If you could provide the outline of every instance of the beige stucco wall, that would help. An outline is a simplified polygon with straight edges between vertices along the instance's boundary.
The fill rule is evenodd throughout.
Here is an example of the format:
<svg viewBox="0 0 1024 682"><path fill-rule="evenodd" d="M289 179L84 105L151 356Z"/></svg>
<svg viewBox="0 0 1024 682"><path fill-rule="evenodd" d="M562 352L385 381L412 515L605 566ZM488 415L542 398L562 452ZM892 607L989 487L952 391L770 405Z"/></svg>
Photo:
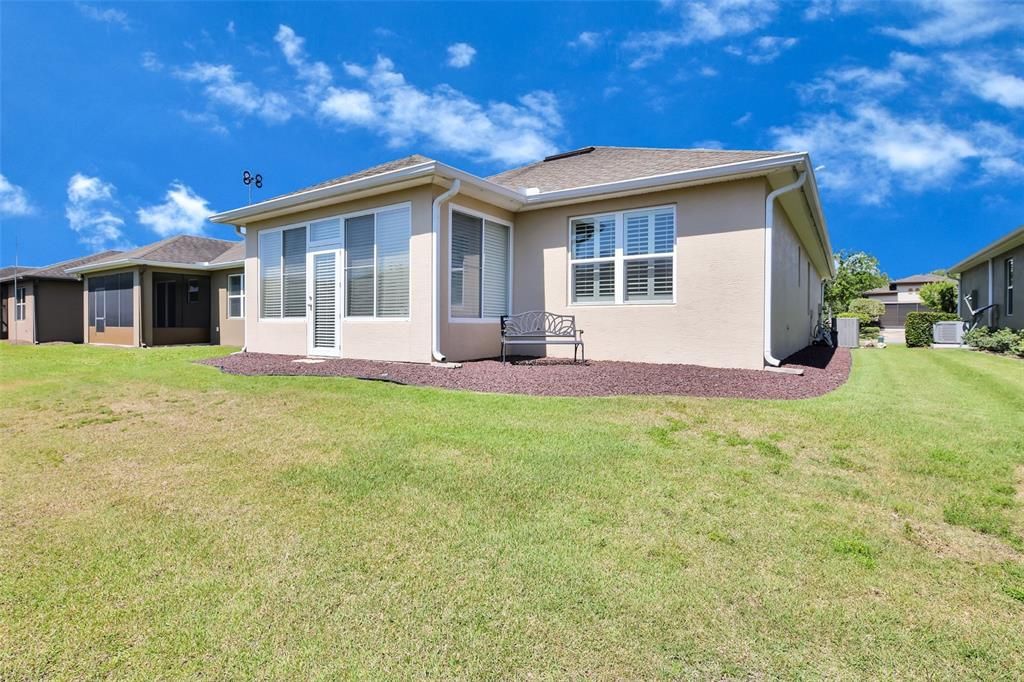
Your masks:
<svg viewBox="0 0 1024 682"><path fill-rule="evenodd" d="M210 342L214 344L237 346L245 346L245 318L229 318L228 293L228 276L234 274L241 274L245 271L243 267L211 272L211 319Z"/></svg>
<svg viewBox="0 0 1024 682"><path fill-rule="evenodd" d="M245 267L247 288L245 329L247 351L301 355L307 354L307 318L264 320L259 319L260 282L257 257L259 232L264 229L302 224L314 220L407 202L411 205L410 276L410 315L408 320L382 319L343 319L341 326L341 353L343 357L418 362L429 362L431 347L431 203L436 191L430 184L355 201L338 203L312 210L247 225Z"/></svg>
<svg viewBox="0 0 1024 682"><path fill-rule="evenodd" d="M764 198L767 184L761 179L750 179L522 213L515 216L513 306L515 312L540 309L576 316L578 327L584 330L587 356L594 359L693 364L727 367L762 368ZM568 229L569 217L670 204L677 207L676 302L669 304L623 305L572 305L569 296ZM548 346L548 354L571 357L571 347Z"/></svg>
<svg viewBox="0 0 1024 682"><path fill-rule="evenodd" d="M821 279L816 269L809 263L806 248L799 240L787 213L776 202L772 254L772 351L775 357L781 360L807 346L817 318L818 305L821 301Z"/></svg>
<svg viewBox="0 0 1024 682"><path fill-rule="evenodd" d="M35 319L35 281L18 279L17 288L25 287L25 319L18 321L16 317L16 289L11 282L7 304L7 309L9 313L8 325L8 340L12 343L34 343L36 338L34 325Z"/></svg>

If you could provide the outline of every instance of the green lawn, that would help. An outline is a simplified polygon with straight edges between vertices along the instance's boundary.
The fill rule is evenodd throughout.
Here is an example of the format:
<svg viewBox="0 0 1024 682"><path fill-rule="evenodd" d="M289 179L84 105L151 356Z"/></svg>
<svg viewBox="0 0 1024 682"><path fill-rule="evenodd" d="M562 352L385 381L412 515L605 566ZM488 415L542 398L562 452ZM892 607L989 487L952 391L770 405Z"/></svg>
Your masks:
<svg viewBox="0 0 1024 682"><path fill-rule="evenodd" d="M789 402L689 399L560 399L479 395L342 379L234 377L190 361L224 351L208 348L143 350L0 346L0 678L206 677L665 678L1022 678L1024 668L1024 361L960 351L857 350L850 383L822 399Z"/></svg>

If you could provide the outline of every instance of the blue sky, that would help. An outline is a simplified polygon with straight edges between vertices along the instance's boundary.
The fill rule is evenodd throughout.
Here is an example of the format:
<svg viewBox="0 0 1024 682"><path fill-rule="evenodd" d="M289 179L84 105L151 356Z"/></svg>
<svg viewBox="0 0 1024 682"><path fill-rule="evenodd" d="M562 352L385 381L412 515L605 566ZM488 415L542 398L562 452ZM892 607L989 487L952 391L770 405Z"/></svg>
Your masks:
<svg viewBox="0 0 1024 682"><path fill-rule="evenodd" d="M243 168L264 174L264 198L417 151L484 176L562 149L597 145L809 150L816 164L834 248L870 250L893 277L949 265L1024 221L1024 4L935 0L884 4L829 0L801 4L766 0L710 0L696 3L449 4L1 3L0 21L0 262L13 263L16 234L22 263L43 264L104 248L143 244L182 231L230 238L231 230L204 222L205 215L244 204Z"/></svg>

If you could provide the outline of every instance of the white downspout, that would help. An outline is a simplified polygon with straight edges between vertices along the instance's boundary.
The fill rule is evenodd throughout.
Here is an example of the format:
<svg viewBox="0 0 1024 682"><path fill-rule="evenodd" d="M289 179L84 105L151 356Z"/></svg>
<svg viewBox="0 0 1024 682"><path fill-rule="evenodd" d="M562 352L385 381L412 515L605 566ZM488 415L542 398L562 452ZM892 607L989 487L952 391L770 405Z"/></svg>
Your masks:
<svg viewBox="0 0 1024 682"><path fill-rule="evenodd" d="M446 358L440 351L439 328L440 328L439 307L440 288L439 284L440 238L440 205L448 200L459 192L462 182L458 179L454 179L452 186L445 192L434 199L432 205L432 230L433 254L431 271L432 275L431 287L432 293L432 347L431 354L434 361L445 362Z"/></svg>
<svg viewBox="0 0 1024 682"><path fill-rule="evenodd" d="M245 241L247 240L247 227L235 225L234 228L235 233ZM244 335L248 317L245 310L243 310L243 335ZM239 352L240 353L247 353L247 344L244 337L243 339L243 345ZM244 280L244 266L243 264L243 282ZM243 262L244 264L244 257Z"/></svg>
<svg viewBox="0 0 1024 682"><path fill-rule="evenodd" d="M781 366L781 361L773 356L771 340L772 332L772 259L774 216L774 203L776 198L781 195L800 188L807 179L807 170L801 172L797 180L790 184L777 189L767 195L765 207L764 258L764 317L763 340L763 356L766 363L773 367Z"/></svg>
<svg viewBox="0 0 1024 682"><path fill-rule="evenodd" d="M987 273L988 277L987 286L987 298L986 305L990 306L994 303L993 298L994 294L993 275L993 260L991 257L988 261ZM993 324L993 314L994 308L990 307L987 312L988 321L987 326L992 328Z"/></svg>

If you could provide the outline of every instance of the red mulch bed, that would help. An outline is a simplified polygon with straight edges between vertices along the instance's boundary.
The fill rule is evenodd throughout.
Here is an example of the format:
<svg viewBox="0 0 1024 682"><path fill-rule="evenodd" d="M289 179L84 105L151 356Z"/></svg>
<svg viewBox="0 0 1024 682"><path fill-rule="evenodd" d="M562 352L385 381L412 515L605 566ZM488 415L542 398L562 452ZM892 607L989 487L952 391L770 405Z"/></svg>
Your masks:
<svg viewBox="0 0 1024 682"><path fill-rule="evenodd" d="M311 364L294 362L299 357L256 353L243 353L200 361L229 373L243 375L336 376L387 381L403 384L492 393L555 396L665 395L769 399L796 399L820 396L842 385L848 378L852 358L848 350L809 347L786 359L784 366L804 369L802 376L754 370L720 369L690 365L595 361L579 364L557 359L520 359L504 365L495 360L470 361L455 370L422 364L340 359Z"/></svg>

